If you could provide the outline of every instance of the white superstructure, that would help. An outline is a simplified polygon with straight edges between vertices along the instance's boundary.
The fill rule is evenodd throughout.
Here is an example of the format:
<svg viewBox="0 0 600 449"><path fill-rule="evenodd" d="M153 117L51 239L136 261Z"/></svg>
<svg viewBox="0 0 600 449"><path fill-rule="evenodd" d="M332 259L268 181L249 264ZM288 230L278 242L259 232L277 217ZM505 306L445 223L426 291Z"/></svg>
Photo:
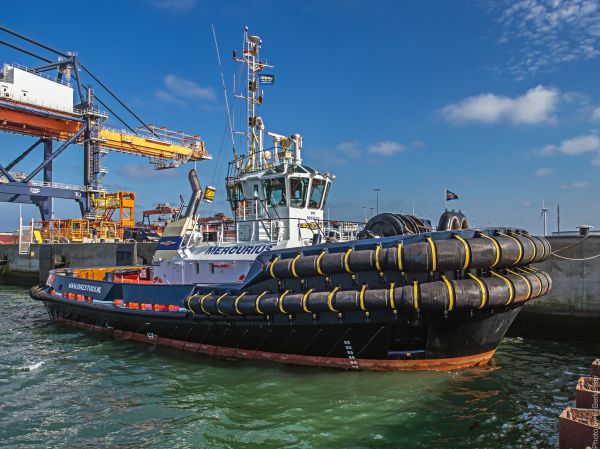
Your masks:
<svg viewBox="0 0 600 449"><path fill-rule="evenodd" d="M10 100L33 105L47 109L64 112L73 113L73 89L59 81L41 74L32 73L15 65L7 64L3 64L0 80L0 98L4 100Z"/></svg>
<svg viewBox="0 0 600 449"><path fill-rule="evenodd" d="M241 55L234 54L234 60L247 66L247 88L245 94L235 96L245 102L247 127L245 131L234 133L243 136L246 143L246 154L238 154L234 147L234 160L230 163L226 180L227 198L235 218L235 239L231 241L219 239L215 242L202 241L200 233L182 227L183 219L170 224L165 231L166 236L181 235L183 240L179 243L164 237L162 241L179 247L160 244L153 262L155 278L167 283L209 283L242 282L257 255L268 250L312 245L320 243L327 238L345 239L354 237L359 229L344 222L346 232L332 231L324 218L324 210L331 183L335 177L329 173L322 173L302 163L303 136L296 134L286 135L266 132L265 122L257 112L265 97L260 85L273 83L275 77L260 73L266 68L273 67L260 60L261 38L250 35L245 29L245 45ZM348 233L349 228L355 231Z"/></svg>

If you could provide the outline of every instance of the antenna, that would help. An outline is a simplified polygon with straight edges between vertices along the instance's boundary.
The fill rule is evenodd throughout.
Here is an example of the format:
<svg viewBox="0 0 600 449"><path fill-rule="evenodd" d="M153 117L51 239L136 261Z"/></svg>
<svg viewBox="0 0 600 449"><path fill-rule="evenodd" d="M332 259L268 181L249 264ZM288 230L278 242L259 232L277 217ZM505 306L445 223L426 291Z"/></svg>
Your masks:
<svg viewBox="0 0 600 449"><path fill-rule="evenodd" d="M244 44L241 56L240 58L235 50L233 56L234 61L246 64L246 95L235 95L235 98L239 98L245 100L246 104L246 154L245 169L251 171L256 170L264 166L263 140L263 135L265 127L262 118L257 115L257 109L263 102L263 94L260 88L264 78L271 80L268 84L272 84L273 75L263 75L259 77L260 72L264 69L274 67L260 60L260 49L262 45L262 40L257 35L249 35L247 25L244 31Z"/></svg>
<svg viewBox="0 0 600 449"><path fill-rule="evenodd" d="M540 216L538 221L540 221L543 216L544 222L543 221L544 228L543 226L544 234L542 235L546 236L547 234L547 214L549 210L549 209L545 207L544 200L543 200L541 212Z"/></svg>
<svg viewBox="0 0 600 449"><path fill-rule="evenodd" d="M211 25L213 34L218 63L219 66L225 102L228 121L229 128L231 136L234 158L237 159L237 153L235 147L234 133L227 92L220 55L215 29L214 25Z"/></svg>

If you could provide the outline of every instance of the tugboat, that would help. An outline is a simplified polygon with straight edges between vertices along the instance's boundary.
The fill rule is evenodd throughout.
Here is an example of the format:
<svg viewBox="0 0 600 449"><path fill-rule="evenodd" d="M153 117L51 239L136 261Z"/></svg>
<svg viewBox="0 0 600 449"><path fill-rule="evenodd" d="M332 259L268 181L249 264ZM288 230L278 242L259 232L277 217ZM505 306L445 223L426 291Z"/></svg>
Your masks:
<svg viewBox="0 0 600 449"><path fill-rule="evenodd" d="M225 187L234 218L230 229L198 233L196 215L200 201L208 195L210 202L215 190L209 186L203 191L194 169L188 173L192 194L184 214L166 226L150 266L52 270L45 284L31 288L31 297L44 303L51 318L70 326L97 332L116 338L168 346L214 357L249 359L356 370L447 370L487 364L524 302L543 296L551 289L551 276L531 266L549 257L550 243L523 230L503 228L469 229L463 213L445 212L436 231L429 222L409 215L379 214L362 229L355 223L325 221L323 211L335 176L306 166L302 159L303 138L297 133L290 136L267 132L262 118L256 113L264 98L259 86L272 83L274 77L261 73L270 66L260 59L261 39L245 29L243 53L233 59L246 65L248 77L245 99L247 108L246 151L230 163ZM265 148L266 138L272 139L272 147Z"/></svg>

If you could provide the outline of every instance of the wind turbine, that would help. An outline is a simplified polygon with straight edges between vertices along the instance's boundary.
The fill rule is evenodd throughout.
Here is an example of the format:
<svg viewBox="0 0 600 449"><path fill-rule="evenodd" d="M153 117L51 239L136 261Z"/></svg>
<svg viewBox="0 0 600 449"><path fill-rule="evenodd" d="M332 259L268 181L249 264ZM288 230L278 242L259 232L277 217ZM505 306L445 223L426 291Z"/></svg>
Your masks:
<svg viewBox="0 0 600 449"><path fill-rule="evenodd" d="M543 215L544 223L544 236L548 235L547 234L547 214L549 210L549 209L545 207L544 200L543 202L540 216L538 221L541 220L541 219Z"/></svg>

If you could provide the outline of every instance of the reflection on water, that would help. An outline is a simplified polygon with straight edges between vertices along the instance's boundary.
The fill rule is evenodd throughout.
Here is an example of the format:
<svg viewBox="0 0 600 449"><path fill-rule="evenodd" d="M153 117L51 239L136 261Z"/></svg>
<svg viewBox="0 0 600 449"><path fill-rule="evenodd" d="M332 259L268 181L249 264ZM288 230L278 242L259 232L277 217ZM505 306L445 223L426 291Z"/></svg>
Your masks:
<svg viewBox="0 0 600 449"><path fill-rule="evenodd" d="M29 300L25 289L1 287L0 300L0 446L33 448L60 447L170 447L258 448L271 447L310 448L556 448L559 412L574 400L576 378L590 371L591 361L600 354L600 345L557 343L508 339L501 344L491 366L446 373L346 372L241 361L221 361L135 343L119 342L50 322L40 304Z"/></svg>

